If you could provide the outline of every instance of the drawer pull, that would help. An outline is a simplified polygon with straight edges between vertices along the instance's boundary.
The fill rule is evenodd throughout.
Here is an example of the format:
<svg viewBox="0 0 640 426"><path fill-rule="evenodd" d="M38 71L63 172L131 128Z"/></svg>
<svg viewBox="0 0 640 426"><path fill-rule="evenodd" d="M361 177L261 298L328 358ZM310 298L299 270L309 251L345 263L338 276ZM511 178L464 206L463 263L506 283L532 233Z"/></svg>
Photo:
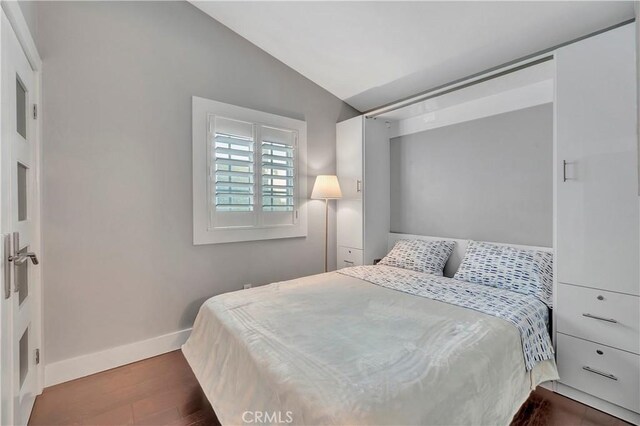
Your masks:
<svg viewBox="0 0 640 426"><path fill-rule="evenodd" d="M618 321L614 319L610 318L598 317L600 316L593 315L589 313L583 313L582 315L585 317L608 322L613 323L618 323Z"/></svg>
<svg viewBox="0 0 640 426"><path fill-rule="evenodd" d="M617 381L618 379L617 377L611 374L600 371L596 369L594 369L588 366L582 366L583 370L605 377L612 380Z"/></svg>
<svg viewBox="0 0 640 426"><path fill-rule="evenodd" d="M354 263L355 262L347 260L343 260L344 263L347 264L352 265L353 267Z"/></svg>

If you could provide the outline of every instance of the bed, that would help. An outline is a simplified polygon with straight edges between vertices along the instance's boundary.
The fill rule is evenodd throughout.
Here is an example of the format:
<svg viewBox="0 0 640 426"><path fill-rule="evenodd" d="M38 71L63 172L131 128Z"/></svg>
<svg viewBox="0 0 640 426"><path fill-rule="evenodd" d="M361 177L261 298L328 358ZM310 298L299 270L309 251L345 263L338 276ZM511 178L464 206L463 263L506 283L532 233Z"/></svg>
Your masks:
<svg viewBox="0 0 640 426"><path fill-rule="evenodd" d="M262 423L267 424L478 424L507 425L532 390L540 383L558 378L553 356L527 357L525 339L547 331L524 332L506 318L507 310L497 316L450 302L450 289L463 284L451 278L378 265L352 268L220 295L212 298L203 304L196 319L192 334L182 350L222 424ZM507 299L514 297L532 311L544 312L535 302L501 289L467 283L470 303L483 298ZM412 282L422 293L393 287ZM526 314L523 323L536 322ZM438 294L423 294L426 287L430 289Z"/></svg>

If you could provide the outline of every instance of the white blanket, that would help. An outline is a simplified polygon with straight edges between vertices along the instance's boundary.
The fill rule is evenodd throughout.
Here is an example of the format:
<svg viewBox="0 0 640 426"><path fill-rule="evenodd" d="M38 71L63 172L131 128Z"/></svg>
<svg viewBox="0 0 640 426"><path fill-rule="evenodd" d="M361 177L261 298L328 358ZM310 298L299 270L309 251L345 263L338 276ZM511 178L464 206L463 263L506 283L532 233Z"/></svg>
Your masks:
<svg viewBox="0 0 640 426"><path fill-rule="evenodd" d="M341 269L338 273L356 278L391 289L471 309L509 321L520 331L526 367L530 371L538 361L554 359L554 350L548 330L549 324L549 310L546 304L535 296L480 284L476 284L445 277L382 265L364 265Z"/></svg>
<svg viewBox="0 0 640 426"><path fill-rule="evenodd" d="M400 292L336 273L328 273L217 296L204 303L197 317L191 337L182 349L222 425L256 423L257 416L263 423L320 424L413 424L446 425L462 424L507 425L537 383L558 378L553 360L540 362L531 372L526 372L519 331L507 321L472 310Z"/></svg>

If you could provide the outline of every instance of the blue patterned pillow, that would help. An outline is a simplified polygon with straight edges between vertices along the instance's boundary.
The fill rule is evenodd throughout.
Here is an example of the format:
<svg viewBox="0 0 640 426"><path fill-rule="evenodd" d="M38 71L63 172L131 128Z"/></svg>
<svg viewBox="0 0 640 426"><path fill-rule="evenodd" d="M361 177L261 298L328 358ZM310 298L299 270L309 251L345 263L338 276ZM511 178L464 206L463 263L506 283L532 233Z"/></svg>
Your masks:
<svg viewBox="0 0 640 426"><path fill-rule="evenodd" d="M552 308L553 258L553 253L534 250L521 249L482 242L470 241L461 265L453 277L458 280L505 289L520 293L533 295Z"/></svg>
<svg viewBox="0 0 640 426"><path fill-rule="evenodd" d="M443 275L443 269L454 248L455 242L442 240L433 241L423 240L398 240L393 248L378 264L396 267L441 276Z"/></svg>

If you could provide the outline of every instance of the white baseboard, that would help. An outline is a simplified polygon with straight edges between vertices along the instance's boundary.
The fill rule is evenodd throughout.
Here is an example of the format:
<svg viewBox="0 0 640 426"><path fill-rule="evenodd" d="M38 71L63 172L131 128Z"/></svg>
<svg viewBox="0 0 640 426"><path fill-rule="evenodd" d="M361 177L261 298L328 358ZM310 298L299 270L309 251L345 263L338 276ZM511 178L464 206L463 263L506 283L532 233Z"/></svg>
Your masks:
<svg viewBox="0 0 640 426"><path fill-rule="evenodd" d="M191 328L133 343L112 348L106 350L85 355L52 363L45 366L45 387L51 386L100 372L179 349L186 341L191 332Z"/></svg>
<svg viewBox="0 0 640 426"><path fill-rule="evenodd" d="M640 413L636 413L598 398L558 382L556 392L567 397L575 400L599 410L615 416L635 425L640 425Z"/></svg>

